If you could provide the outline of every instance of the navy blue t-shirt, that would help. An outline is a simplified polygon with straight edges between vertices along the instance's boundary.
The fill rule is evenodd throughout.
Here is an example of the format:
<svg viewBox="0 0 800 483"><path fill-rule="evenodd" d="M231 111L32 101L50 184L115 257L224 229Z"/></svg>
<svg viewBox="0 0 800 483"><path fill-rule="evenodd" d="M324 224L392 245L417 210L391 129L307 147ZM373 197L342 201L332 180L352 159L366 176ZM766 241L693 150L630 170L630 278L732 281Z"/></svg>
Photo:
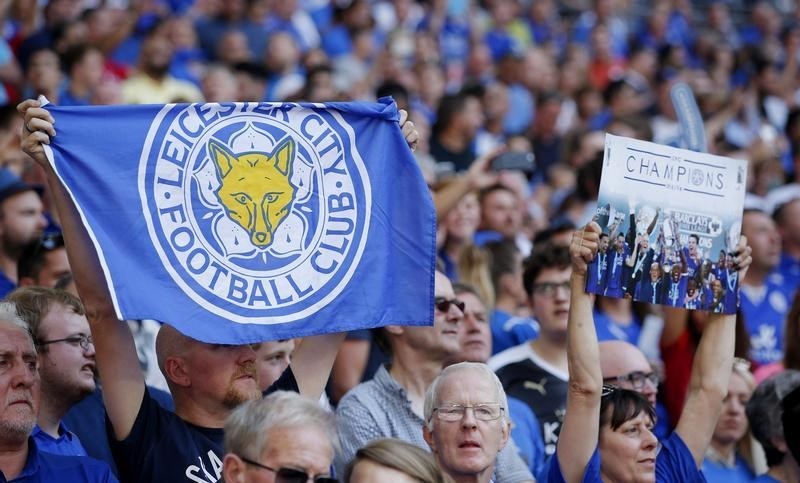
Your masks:
<svg viewBox="0 0 800 483"><path fill-rule="evenodd" d="M122 441L116 441L113 434L109 434L110 445L116 461L121 481L134 483L143 482L154 482L177 483L181 482L214 483L221 481L224 432L223 428L207 428L194 425L183 420L174 413L163 408L152 397L146 388L140 410L128 437ZM290 367L264 394L279 390L300 391Z"/></svg>

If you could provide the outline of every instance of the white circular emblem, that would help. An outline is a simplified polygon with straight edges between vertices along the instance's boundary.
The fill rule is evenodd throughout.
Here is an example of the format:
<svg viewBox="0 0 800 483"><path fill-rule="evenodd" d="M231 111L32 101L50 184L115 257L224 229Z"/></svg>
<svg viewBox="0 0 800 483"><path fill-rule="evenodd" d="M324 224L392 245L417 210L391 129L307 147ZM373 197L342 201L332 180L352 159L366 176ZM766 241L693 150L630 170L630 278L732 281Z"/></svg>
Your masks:
<svg viewBox="0 0 800 483"><path fill-rule="evenodd" d="M347 284L360 259L367 238L371 201L369 178L356 148L353 129L335 112L289 105L239 104L165 106L152 123L140 158L139 189L149 234L167 272L187 295L207 310L236 322L270 324L288 322L310 315L337 296Z"/></svg>

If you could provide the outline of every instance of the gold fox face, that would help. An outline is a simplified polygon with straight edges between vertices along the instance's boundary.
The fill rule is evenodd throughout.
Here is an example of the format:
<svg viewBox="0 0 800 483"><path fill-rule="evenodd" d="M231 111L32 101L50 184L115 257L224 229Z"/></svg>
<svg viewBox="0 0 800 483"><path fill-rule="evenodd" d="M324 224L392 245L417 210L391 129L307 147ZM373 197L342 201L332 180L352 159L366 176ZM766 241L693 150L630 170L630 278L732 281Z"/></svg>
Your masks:
<svg viewBox="0 0 800 483"><path fill-rule="evenodd" d="M229 217L247 231L251 241L256 247L265 248L272 243L275 231L288 214L294 197L295 189L289 180L295 152L295 142L290 137L278 145L270 155L253 152L235 155L224 145L214 140L208 143L209 156L214 162L220 181L220 187L215 193Z"/></svg>

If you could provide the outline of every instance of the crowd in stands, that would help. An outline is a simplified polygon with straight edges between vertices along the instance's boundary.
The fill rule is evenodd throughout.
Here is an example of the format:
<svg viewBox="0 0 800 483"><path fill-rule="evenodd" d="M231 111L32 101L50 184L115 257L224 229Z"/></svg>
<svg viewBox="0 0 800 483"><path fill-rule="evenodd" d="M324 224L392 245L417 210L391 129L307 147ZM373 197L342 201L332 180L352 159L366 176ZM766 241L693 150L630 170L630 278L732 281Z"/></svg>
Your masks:
<svg viewBox="0 0 800 483"><path fill-rule="evenodd" d="M438 482L619 481L800 482L800 130L800 3L793 0L479 0L0 0L0 330L0 481L250 482ZM36 97L64 106L189 102L368 101L391 95L403 111L402 129L432 192L438 223L433 327L398 326L240 346L207 344L187 337L162 321L118 321L94 247L71 201L42 153L59 126ZM679 82L691 87L702 115L709 153L748 160L747 197L741 227L743 242L720 262L741 284L736 316L714 313L715 303L654 305L631 301L623 287L610 286L592 267L632 242L595 223L605 132L680 147L683 135L669 92ZM506 151L534 154L530 170L495 171L491 161ZM691 258L717 260L688 239ZM603 289L586 294L587 281Z"/></svg>

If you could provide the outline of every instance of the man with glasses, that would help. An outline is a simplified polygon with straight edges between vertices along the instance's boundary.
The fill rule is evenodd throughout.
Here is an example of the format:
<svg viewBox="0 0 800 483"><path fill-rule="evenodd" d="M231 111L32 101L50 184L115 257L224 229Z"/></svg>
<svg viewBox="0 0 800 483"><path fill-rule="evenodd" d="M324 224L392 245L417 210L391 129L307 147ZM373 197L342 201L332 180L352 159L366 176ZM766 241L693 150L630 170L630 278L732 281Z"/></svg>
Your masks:
<svg viewBox="0 0 800 483"><path fill-rule="evenodd" d="M337 424L341 446L335 460L337 471L341 473L346 465L355 455L357 450L371 440L382 437L391 437L405 440L421 447L426 447L420 428L424 423L424 403L428 387L440 373L446 360L460 351L458 325L463 321L465 304L456 298L451 283L441 271L435 273L435 293L434 323L433 327L386 326L379 330L374 338L390 356L392 362L379 368L372 380L359 384L342 398L337 408ZM531 474L513 446L509 445L498 455L496 481L514 483L534 480Z"/></svg>
<svg viewBox="0 0 800 483"><path fill-rule="evenodd" d="M544 244L537 247L524 265L523 282L532 314L539 324L540 330L538 338L503 351L492 357L488 364L497 374L507 394L523 401L531 408L541 424L546 454L551 455L555 452L558 434L565 409L568 377L567 372L566 341L567 318L570 306L569 285L571 270L569 251L565 246Z"/></svg>
<svg viewBox="0 0 800 483"><path fill-rule="evenodd" d="M658 388L660 380L659 375L653 371L652 367L641 350L633 344L619 340L600 341L599 346L601 371L603 378L604 384L637 391L647 398L659 416L653 432L660 438L666 437L669 430L669 426L666 415L666 409L657 403Z"/></svg>
<svg viewBox="0 0 800 483"><path fill-rule="evenodd" d="M470 481L485 483L492 481L496 456L508 442L511 424L508 414L507 398L497 377L484 363L462 362L447 367L433 382L426 393L424 409L425 424L423 430L424 439L430 447L440 468L448 481Z"/></svg>
<svg viewBox="0 0 800 483"><path fill-rule="evenodd" d="M31 432L35 427L40 406L40 377L36 349L27 325L17 314L13 304L3 301L0 305L0 446L2 453L0 460L0 481L29 482L59 482L82 483L116 482L107 465L96 460L83 456L65 456L46 452L40 447L38 438L31 438Z"/></svg>
<svg viewBox="0 0 800 483"><path fill-rule="evenodd" d="M262 399L242 404L232 412L225 425L223 481L235 483L306 483L310 481L317 483L337 483L336 479L331 476L331 462L338 442L333 414L313 401L293 392L277 391Z"/></svg>
<svg viewBox="0 0 800 483"><path fill-rule="evenodd" d="M16 304L19 315L28 325L39 353L41 384L41 405L33 435L40 450L56 454L85 456L87 453L77 436L66 428L61 420L69 409L95 391L95 351L88 323L82 303L78 298L68 292L40 287L28 287L15 290L8 296L8 300Z"/></svg>

